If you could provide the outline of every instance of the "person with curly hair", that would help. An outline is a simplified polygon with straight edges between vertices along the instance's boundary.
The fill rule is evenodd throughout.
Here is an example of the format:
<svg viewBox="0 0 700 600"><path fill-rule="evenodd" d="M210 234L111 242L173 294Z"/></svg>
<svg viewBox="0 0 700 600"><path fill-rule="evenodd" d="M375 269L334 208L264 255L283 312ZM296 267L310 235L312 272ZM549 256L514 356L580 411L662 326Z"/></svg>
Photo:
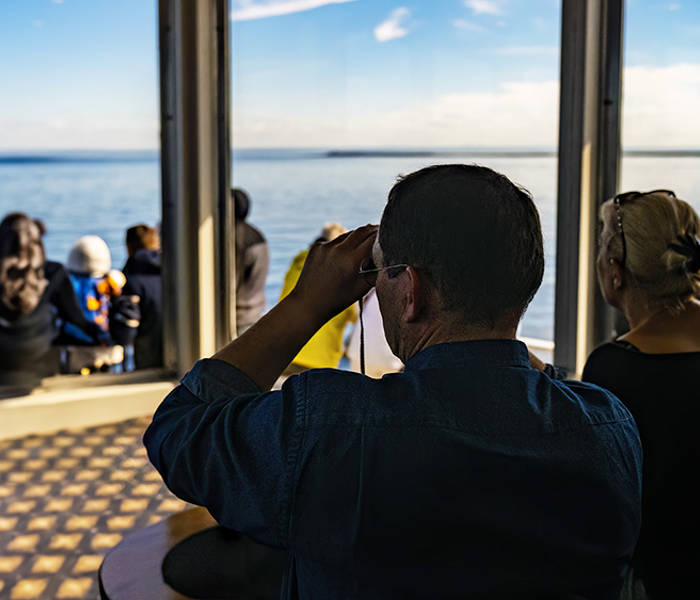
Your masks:
<svg viewBox="0 0 700 600"><path fill-rule="evenodd" d="M57 317L78 327L89 335L97 335L97 326L87 320L81 312L67 272L61 264L46 260L42 239L46 229L42 222L19 212L7 214L0 224L0 356L0 385L10 385L26 391L40 384L41 377L55 373L58 369L58 352L51 352L51 345L57 334L55 322Z"/></svg>

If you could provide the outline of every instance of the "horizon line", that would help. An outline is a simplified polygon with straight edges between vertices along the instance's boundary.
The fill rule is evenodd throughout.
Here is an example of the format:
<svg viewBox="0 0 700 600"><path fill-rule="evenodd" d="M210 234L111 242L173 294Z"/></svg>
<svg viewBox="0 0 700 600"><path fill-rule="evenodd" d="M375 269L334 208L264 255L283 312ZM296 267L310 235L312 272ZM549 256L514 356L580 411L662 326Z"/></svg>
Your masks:
<svg viewBox="0 0 700 600"><path fill-rule="evenodd" d="M443 150L498 149L512 150L523 149L554 150L556 146L542 145L527 145L523 144L505 145L486 145L482 146L472 145L412 145L394 146L388 145L378 145L356 146L351 145L341 146L336 145L294 146L277 146L273 145L261 146L242 146L231 149L242 150L291 150L302 149L306 150L347 151L367 151L391 149L396 150L404 149L409 150L426 150L430 151ZM73 152L145 152L158 151L161 147L131 147L127 148L93 147L75 147L59 148L43 147L21 148L0 148L0 154L17 153L17 154L30 153ZM628 150L640 150L685 151L700 150L700 146L694 147L659 147L638 145L627 147Z"/></svg>

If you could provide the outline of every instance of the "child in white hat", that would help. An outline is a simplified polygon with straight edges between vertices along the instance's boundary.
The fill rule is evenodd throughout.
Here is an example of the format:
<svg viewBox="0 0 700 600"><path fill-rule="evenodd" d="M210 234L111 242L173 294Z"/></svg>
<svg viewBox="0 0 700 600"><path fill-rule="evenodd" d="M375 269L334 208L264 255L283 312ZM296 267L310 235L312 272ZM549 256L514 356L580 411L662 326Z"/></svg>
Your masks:
<svg viewBox="0 0 700 600"><path fill-rule="evenodd" d="M81 309L87 319L97 324L103 332L98 340L90 339L84 332L67 324L63 331L78 342L89 344L101 343L110 345L111 339L109 332L109 314L112 300L120 295L126 279L122 272L111 268L111 256L109 248L103 239L94 235L87 235L80 238L70 251L67 263L67 268Z"/></svg>

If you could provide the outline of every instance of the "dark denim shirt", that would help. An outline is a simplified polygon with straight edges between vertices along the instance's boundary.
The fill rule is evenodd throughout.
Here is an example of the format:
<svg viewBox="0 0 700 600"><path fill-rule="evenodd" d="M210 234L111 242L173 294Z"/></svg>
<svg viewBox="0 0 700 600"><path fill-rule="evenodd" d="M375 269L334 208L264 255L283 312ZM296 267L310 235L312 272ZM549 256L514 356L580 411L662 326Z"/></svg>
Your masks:
<svg viewBox="0 0 700 600"><path fill-rule="evenodd" d="M556 381L530 367L526 347L517 341L497 340L442 344L427 348L408 361L405 372L374 379L355 373L326 369L309 371L287 380L280 391L262 393L246 375L222 360L200 360L159 407L144 439L150 458L172 491L185 500L206 506L218 521L268 545L288 549L290 557L282 597L311 599L464 598L616 598L637 539L640 524L641 446L636 426L629 412L610 392L588 383Z"/></svg>

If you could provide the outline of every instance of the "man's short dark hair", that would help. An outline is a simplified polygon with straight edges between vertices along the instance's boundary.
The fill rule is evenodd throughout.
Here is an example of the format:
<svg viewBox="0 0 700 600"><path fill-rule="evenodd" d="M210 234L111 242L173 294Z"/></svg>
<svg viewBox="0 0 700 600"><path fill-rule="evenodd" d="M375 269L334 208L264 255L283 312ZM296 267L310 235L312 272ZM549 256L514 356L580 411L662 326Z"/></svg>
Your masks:
<svg viewBox="0 0 700 600"><path fill-rule="evenodd" d="M530 194L502 175L488 168L474 165L449 164L428 167L401 178L391 189L381 222L379 238L385 265L407 263L426 273L438 290L446 310L462 314L463 322L493 328L503 317L520 317L541 284L544 268L544 252L539 215Z"/></svg>
<svg viewBox="0 0 700 600"><path fill-rule="evenodd" d="M231 190L233 199L235 221L237 222L245 220L248 214L250 205L250 200L248 194L243 190L239 188L234 188Z"/></svg>

